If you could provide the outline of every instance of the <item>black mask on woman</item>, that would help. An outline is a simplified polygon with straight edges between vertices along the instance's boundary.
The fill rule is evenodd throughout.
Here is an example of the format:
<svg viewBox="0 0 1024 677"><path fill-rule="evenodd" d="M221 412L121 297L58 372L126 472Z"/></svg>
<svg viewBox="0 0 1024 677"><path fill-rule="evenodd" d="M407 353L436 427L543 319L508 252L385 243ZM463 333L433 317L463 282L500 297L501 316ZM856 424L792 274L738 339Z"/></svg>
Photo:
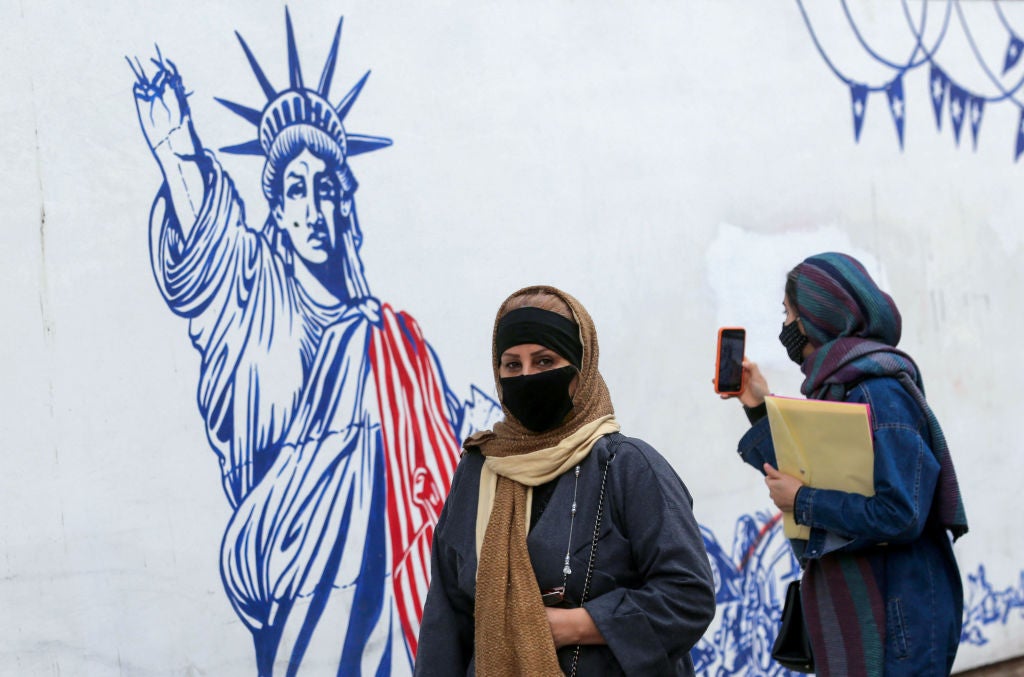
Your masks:
<svg viewBox="0 0 1024 677"><path fill-rule="evenodd" d="M779 336L779 340L786 349L791 360L800 366L804 361L803 349L808 344L808 338L799 331L798 322L795 320L787 324L783 324L782 330Z"/></svg>
<svg viewBox="0 0 1024 677"><path fill-rule="evenodd" d="M575 366L569 365L563 367L534 374L500 379L502 391L502 401L512 415L528 429L538 433L550 430L558 426L573 407L572 399L569 394L569 384L578 372Z"/></svg>

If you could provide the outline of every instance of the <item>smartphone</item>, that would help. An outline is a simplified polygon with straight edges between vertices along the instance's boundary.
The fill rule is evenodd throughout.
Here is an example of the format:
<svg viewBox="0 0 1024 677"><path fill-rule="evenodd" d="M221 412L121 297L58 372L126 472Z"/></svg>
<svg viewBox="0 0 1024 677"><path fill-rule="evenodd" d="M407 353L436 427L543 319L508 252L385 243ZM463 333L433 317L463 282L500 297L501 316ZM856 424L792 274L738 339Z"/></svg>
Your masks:
<svg viewBox="0 0 1024 677"><path fill-rule="evenodd" d="M743 375L742 364L745 348L745 329L737 327L721 327L718 332L718 337L715 382L715 391L720 394L740 394L743 389Z"/></svg>
<svg viewBox="0 0 1024 677"><path fill-rule="evenodd" d="M565 600L565 586L558 586L542 592L542 600L545 606L558 606Z"/></svg>

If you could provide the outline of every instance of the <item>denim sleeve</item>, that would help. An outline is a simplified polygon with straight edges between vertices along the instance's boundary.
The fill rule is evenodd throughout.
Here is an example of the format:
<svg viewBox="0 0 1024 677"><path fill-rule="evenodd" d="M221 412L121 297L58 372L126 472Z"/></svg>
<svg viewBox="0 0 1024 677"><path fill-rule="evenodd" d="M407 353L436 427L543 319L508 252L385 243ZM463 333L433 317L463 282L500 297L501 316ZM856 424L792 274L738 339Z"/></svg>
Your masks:
<svg viewBox="0 0 1024 677"><path fill-rule="evenodd" d="M754 423L741 439L738 446L738 452L742 460L756 469L763 474L763 464L767 463L777 468L776 458L769 423L769 419L765 416Z"/></svg>
<svg viewBox="0 0 1024 677"><path fill-rule="evenodd" d="M871 412L874 444L874 496L806 487L797 494L795 518L798 523L812 527L812 534L805 557L819 557L829 550L822 536L815 538L818 528L847 543L843 549L852 550L889 542L908 542L920 537L926 524L939 472L939 465L924 436L927 432L920 410L895 380L886 378L867 381L850 391L848 401L868 403Z"/></svg>

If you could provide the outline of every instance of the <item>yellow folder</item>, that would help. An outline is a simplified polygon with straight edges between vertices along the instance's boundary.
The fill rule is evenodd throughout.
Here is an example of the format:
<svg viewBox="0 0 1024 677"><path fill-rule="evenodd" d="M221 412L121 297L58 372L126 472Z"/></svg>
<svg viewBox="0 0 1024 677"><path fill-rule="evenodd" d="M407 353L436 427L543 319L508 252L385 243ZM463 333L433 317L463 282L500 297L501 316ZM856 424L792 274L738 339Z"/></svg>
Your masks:
<svg viewBox="0 0 1024 677"><path fill-rule="evenodd" d="M802 480L804 484L815 488L839 490L869 496L874 495L873 467L874 459L869 408L866 404L800 399L769 396L766 400L769 422L779 470ZM783 513L785 535L789 538L808 539L810 532L809 527L795 523L792 512Z"/></svg>

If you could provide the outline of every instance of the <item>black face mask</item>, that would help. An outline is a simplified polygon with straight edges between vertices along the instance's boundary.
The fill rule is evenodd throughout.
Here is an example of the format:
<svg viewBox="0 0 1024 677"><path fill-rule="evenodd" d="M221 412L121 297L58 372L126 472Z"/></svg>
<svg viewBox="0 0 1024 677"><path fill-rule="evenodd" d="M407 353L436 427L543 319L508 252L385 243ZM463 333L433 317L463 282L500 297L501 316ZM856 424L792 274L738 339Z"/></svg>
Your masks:
<svg viewBox="0 0 1024 677"><path fill-rule="evenodd" d="M782 330L779 336L779 340L786 349L789 357L794 362L800 365L804 362L803 348L808 344L808 338L800 332L797 321L795 320L787 324L783 324Z"/></svg>
<svg viewBox="0 0 1024 677"><path fill-rule="evenodd" d="M573 365L563 367L534 374L500 379L502 391L502 402L508 409L527 429L538 433L550 430L558 426L573 407L572 399L569 394L569 385L578 371Z"/></svg>

